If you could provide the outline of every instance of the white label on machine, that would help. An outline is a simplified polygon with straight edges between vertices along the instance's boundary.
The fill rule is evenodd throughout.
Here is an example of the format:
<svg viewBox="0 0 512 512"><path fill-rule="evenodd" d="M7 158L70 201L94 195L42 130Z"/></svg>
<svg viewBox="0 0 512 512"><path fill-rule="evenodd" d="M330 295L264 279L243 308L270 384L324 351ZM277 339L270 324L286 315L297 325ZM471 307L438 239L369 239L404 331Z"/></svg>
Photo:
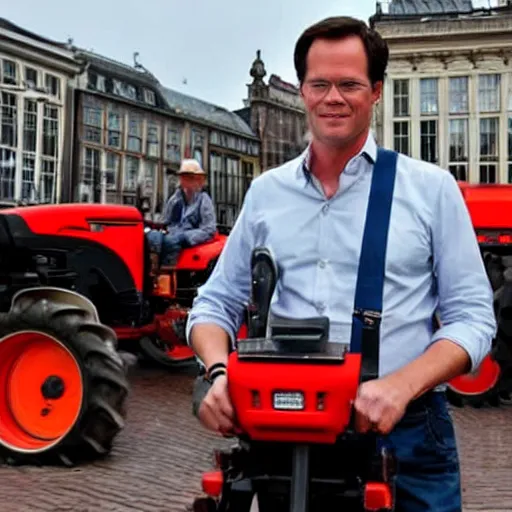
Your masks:
<svg viewBox="0 0 512 512"><path fill-rule="evenodd" d="M305 406L304 399L304 394L301 392L275 392L273 395L273 405L274 409L279 410L303 410Z"/></svg>

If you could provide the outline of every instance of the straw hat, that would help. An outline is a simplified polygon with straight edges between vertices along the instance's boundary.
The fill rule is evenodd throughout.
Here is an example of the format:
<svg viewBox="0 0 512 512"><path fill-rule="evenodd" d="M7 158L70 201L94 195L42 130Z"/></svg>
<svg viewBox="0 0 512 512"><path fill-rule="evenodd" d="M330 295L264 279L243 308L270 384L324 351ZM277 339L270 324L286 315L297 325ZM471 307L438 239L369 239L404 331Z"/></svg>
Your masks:
<svg viewBox="0 0 512 512"><path fill-rule="evenodd" d="M205 171L202 168L198 161L194 159L184 159L181 163L180 170L176 173L179 175L185 174L200 175L206 175Z"/></svg>

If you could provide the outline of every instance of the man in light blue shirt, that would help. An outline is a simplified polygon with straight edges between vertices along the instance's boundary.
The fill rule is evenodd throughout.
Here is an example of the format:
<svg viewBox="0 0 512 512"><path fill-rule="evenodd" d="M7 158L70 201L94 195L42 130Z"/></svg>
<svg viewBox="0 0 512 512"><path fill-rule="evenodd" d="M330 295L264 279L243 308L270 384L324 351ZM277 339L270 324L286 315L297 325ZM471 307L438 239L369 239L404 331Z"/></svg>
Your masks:
<svg viewBox="0 0 512 512"><path fill-rule="evenodd" d="M281 273L271 311L278 316L303 318L327 314L331 322L330 340L345 343L350 341L355 288L370 185L378 147L370 132L372 107L380 99L389 50L382 38L363 23L349 18L332 18L308 28L296 43L295 63L313 139L305 154L255 179L246 195L244 205L222 255L208 282L200 289L188 320L188 340L206 367L227 362L229 345L234 342L250 293L250 258L253 247L264 246L271 248ZM442 389L447 380L476 368L490 349L496 328L490 283L487 278L472 225L458 185L450 173L431 164L399 155L388 237L381 330L379 378L362 384L354 406L360 431L373 429L388 437L395 447L400 467L397 482L397 511L461 512L459 464L455 436ZM233 411L228 397L226 375L217 376L200 406L198 417L207 428L226 433L233 428ZM443 327L434 332L432 317L437 310Z"/></svg>

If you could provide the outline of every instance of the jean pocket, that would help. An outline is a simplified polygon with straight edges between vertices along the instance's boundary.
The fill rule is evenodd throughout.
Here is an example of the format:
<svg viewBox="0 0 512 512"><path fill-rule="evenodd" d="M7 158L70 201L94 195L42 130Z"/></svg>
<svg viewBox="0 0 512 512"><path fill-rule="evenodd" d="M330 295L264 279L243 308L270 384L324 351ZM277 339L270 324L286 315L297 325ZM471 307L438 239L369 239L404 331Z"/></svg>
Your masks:
<svg viewBox="0 0 512 512"><path fill-rule="evenodd" d="M442 452L448 454L452 454L456 458L457 449L456 436L452 418L445 406L428 409L427 416L427 424L431 438L438 452Z"/></svg>

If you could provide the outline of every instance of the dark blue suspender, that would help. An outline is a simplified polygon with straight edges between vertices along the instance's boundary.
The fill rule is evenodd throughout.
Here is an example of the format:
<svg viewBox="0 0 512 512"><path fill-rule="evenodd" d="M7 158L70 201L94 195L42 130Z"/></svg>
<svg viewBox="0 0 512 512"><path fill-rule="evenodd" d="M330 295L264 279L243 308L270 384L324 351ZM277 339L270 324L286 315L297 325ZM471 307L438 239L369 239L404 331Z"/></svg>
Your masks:
<svg viewBox="0 0 512 512"><path fill-rule="evenodd" d="M350 351L362 354L361 381L378 378L380 330L385 272L386 254L390 217L396 172L397 153L383 148L378 148L377 157L373 172L360 258L355 296Z"/></svg>

